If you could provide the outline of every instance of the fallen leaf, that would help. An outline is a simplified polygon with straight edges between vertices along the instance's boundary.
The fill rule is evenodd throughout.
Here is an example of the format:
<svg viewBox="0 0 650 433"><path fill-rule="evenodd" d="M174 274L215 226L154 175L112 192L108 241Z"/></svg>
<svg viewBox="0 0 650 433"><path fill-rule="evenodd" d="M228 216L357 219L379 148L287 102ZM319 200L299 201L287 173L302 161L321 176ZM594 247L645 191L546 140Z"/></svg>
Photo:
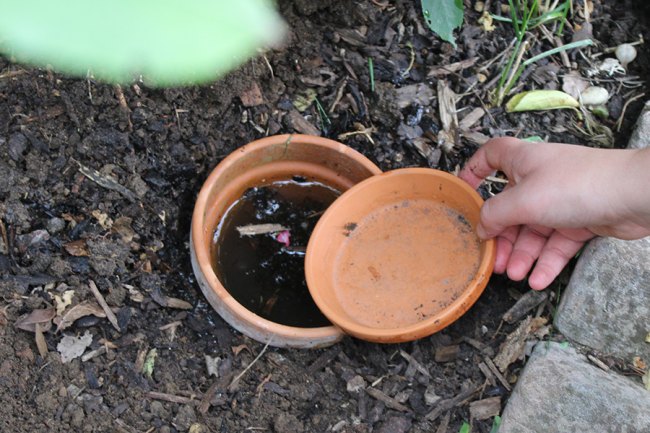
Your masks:
<svg viewBox="0 0 650 433"><path fill-rule="evenodd" d="M646 363L643 359L638 356L635 356L632 361L635 368L639 369L640 370L644 370L647 368L647 364Z"/></svg>
<svg viewBox="0 0 650 433"><path fill-rule="evenodd" d="M317 94L316 90L310 88L305 91L303 95L297 95L293 103L294 107L300 112L306 111L317 98Z"/></svg>
<svg viewBox="0 0 650 433"><path fill-rule="evenodd" d="M189 302L176 298L163 295L159 288L155 288L151 293L151 297L155 302L164 307L178 309L189 310L193 308Z"/></svg>
<svg viewBox="0 0 650 433"><path fill-rule="evenodd" d="M243 345L240 345L232 347L233 354L237 357L242 350L247 350L251 355L252 353L251 349L245 344L241 344Z"/></svg>
<svg viewBox="0 0 650 433"><path fill-rule="evenodd" d="M119 235L124 243L129 244L137 235L131 226L132 218L128 217L120 217L116 219L111 228L111 230Z"/></svg>
<svg viewBox="0 0 650 433"><path fill-rule="evenodd" d="M483 11L482 16L478 19L478 23L482 25L484 31L489 32L493 32L496 28L493 24L493 19L491 15L488 11Z"/></svg>
<svg viewBox="0 0 650 433"><path fill-rule="evenodd" d="M93 335L88 331L86 331L83 336L76 337L68 335L64 336L57 346L57 350L61 355L62 363L66 363L81 356L89 345L92 343Z"/></svg>
<svg viewBox="0 0 650 433"><path fill-rule="evenodd" d="M47 343L46 343L40 323L36 323L35 328L35 340L37 348L41 357L41 358L45 359L48 353Z"/></svg>
<svg viewBox="0 0 650 433"><path fill-rule="evenodd" d="M146 377L151 378L154 370L155 360L157 356L157 349L153 348L147 354L142 370L142 372Z"/></svg>
<svg viewBox="0 0 650 433"><path fill-rule="evenodd" d="M38 309L19 317L16 321L14 325L16 328L30 332L35 332L35 324L40 323L42 332L46 332L52 327L52 320L55 316L56 312L54 308L49 308L47 309Z"/></svg>
<svg viewBox="0 0 650 433"><path fill-rule="evenodd" d="M108 215L98 210L92 210L91 215L99 222L100 226L104 229L110 229L113 223L112 219L109 218Z"/></svg>
<svg viewBox="0 0 650 433"><path fill-rule="evenodd" d="M589 81L585 79L578 73L574 71L572 71L567 74L563 76L563 81L562 90L577 100L582 92L589 87Z"/></svg>
<svg viewBox="0 0 650 433"><path fill-rule="evenodd" d="M529 316L523 320L515 330L507 336L498 353L494 360L494 364L498 367L501 372L505 372L510 364L521 358L525 355L526 347L526 341L536 333L543 335L547 333L548 329L544 326L547 322L546 318L541 317L533 319Z"/></svg>
<svg viewBox="0 0 650 433"><path fill-rule="evenodd" d="M56 306L56 313L58 316L62 315L65 310L67 306L71 305L72 301L72 298L74 294L74 290L65 290L62 296L56 295L54 297L55 302Z"/></svg>
<svg viewBox="0 0 650 433"><path fill-rule="evenodd" d="M259 85L254 81L249 88L241 92L239 96L243 106L246 107L252 107L261 105L265 102L261 91Z"/></svg>
<svg viewBox="0 0 650 433"><path fill-rule="evenodd" d="M83 317L90 315L101 318L105 318L106 315L103 309L97 304L86 301L73 307L59 319L59 320L56 332L59 332L69 327L77 320Z"/></svg>
<svg viewBox="0 0 650 433"><path fill-rule="evenodd" d="M72 256L79 257L85 256L89 256L89 252L87 247L86 240L81 239L75 241L69 242L63 245L66 252Z"/></svg>
<svg viewBox="0 0 650 433"><path fill-rule="evenodd" d="M580 105L578 101L568 94L557 90L534 90L520 93L512 97L506 105L506 112L516 112L540 110L547 110L571 108L576 108Z"/></svg>

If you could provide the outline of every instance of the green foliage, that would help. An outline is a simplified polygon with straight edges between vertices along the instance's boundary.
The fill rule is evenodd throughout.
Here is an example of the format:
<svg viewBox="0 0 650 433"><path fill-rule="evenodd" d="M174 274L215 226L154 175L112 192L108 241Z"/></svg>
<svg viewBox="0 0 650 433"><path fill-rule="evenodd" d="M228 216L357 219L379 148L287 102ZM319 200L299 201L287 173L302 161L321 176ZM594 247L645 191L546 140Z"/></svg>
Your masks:
<svg viewBox="0 0 650 433"><path fill-rule="evenodd" d="M206 1L198 0L168 1L142 0L135 1L123 0L98 1L88 0L67 0L63 2L44 0L29 0L11 1L3 0L0 11L0 50L19 61L42 66L50 65L61 72L84 76L90 72L98 78L113 82L127 82L140 75L152 85L177 85L211 80L239 65L252 55L260 46L278 41L284 33L284 25L269 0Z"/></svg>
<svg viewBox="0 0 650 433"><path fill-rule="evenodd" d="M470 433L471 429L471 427L467 422L463 422L463 423L460 429L459 428L459 433Z"/></svg>
<svg viewBox="0 0 650 433"><path fill-rule="evenodd" d="M491 428L490 433L498 433L501 423L501 417L497 415L497 416L494 417L493 424Z"/></svg>
<svg viewBox="0 0 650 433"><path fill-rule="evenodd" d="M453 30L461 26L463 22L463 18L464 8L462 0L421 0L422 11L426 22L431 30L438 35L444 40L449 42L456 48L455 40L453 34Z"/></svg>

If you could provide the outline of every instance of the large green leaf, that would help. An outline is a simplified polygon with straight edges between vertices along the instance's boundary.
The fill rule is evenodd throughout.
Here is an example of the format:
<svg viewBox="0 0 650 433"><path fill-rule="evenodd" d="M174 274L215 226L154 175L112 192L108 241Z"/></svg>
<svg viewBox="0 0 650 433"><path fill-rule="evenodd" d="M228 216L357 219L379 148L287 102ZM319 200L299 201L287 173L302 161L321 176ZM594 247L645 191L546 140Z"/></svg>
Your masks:
<svg viewBox="0 0 650 433"><path fill-rule="evenodd" d="M425 20L432 31L439 35L442 39L449 42L456 48L455 40L453 34L453 30L461 26L463 22L463 16L464 8L462 0L421 0L422 9Z"/></svg>
<svg viewBox="0 0 650 433"><path fill-rule="evenodd" d="M69 0L63 1L41 0L0 0L0 50L20 61L42 66L50 65L57 70L76 75L86 75L89 71L99 78L114 82L124 82L140 76L152 85L177 85L212 80L240 64L255 53L256 49L279 40L284 33L284 25L269 0L103 0Z"/></svg>

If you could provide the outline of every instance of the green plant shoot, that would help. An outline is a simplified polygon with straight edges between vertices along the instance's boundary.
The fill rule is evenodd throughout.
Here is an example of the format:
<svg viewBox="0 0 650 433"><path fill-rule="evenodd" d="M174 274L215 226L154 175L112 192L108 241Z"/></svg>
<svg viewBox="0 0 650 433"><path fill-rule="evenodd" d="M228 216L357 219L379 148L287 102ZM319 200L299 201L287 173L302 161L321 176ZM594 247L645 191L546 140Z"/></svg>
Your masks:
<svg viewBox="0 0 650 433"><path fill-rule="evenodd" d="M194 0L175 1L129 0L98 1L94 0L70 0L63 2L40 0L22 0L18 1L2 1L0 20L0 51L17 61L42 66L48 66L67 74L85 76L89 73L98 78L111 82L128 82L141 77L150 85L167 86L209 81L243 63L262 46L279 42L286 28L269 0L208 1Z"/></svg>
<svg viewBox="0 0 650 433"><path fill-rule="evenodd" d="M444 40L452 44L455 49L456 45L453 33L454 29L459 28L463 22L464 5L462 0L421 0L422 11L426 22L430 29Z"/></svg>

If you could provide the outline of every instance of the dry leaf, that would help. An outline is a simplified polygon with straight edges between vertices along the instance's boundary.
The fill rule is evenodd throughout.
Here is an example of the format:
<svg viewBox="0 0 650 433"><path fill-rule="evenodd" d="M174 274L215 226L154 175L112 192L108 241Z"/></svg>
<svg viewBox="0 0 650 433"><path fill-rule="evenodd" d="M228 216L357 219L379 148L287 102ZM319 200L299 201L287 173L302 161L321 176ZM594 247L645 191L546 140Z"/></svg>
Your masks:
<svg viewBox="0 0 650 433"><path fill-rule="evenodd" d="M121 217L116 219L111 228L111 230L119 235L124 243L129 244L137 235L131 226L132 218L126 217Z"/></svg>
<svg viewBox="0 0 650 433"><path fill-rule="evenodd" d="M111 220L108 216L108 215L98 210L92 210L91 214L99 223L102 228L106 229L110 229L113 224L112 218Z"/></svg>
<svg viewBox="0 0 650 433"><path fill-rule="evenodd" d="M567 74L563 76L563 81L562 90L577 100L585 89L589 86L589 81L585 79L578 73L574 71L572 71Z"/></svg>
<svg viewBox="0 0 650 433"><path fill-rule="evenodd" d="M74 290L66 290L62 296L56 295L54 297L55 302L56 306L56 313L58 316L62 315L65 310L67 306L71 305L72 301L72 297L74 296Z"/></svg>
<svg viewBox="0 0 650 433"><path fill-rule="evenodd" d="M647 368L647 364L646 363L643 359L638 356L635 356L633 359L632 364L633 362L634 367L640 370L644 370Z"/></svg>
<svg viewBox="0 0 650 433"><path fill-rule="evenodd" d="M208 374L208 376L212 376L219 377L219 373L218 369L221 362L221 358L219 357L214 357L214 358L208 355L205 355L206 366Z"/></svg>
<svg viewBox="0 0 650 433"><path fill-rule="evenodd" d="M105 318L106 314L102 308L97 304L86 301L75 306L62 316L58 324L56 332L59 332L69 327L77 320L83 317L90 315L101 318Z"/></svg>
<svg viewBox="0 0 650 433"><path fill-rule="evenodd" d="M57 346L57 349L61 355L62 363L66 363L81 356L85 350L92 342L93 337L88 330L84 335L78 337L66 335L62 339Z"/></svg>
<svg viewBox="0 0 650 433"><path fill-rule="evenodd" d="M68 254L72 256L79 257L84 256L89 256L89 252L87 247L86 240L82 239L74 241L64 244L64 248Z"/></svg>
<svg viewBox="0 0 650 433"><path fill-rule="evenodd" d="M536 332L543 329L547 322L546 318L541 317L532 319L529 315L514 331L507 336L499 352L495 358L494 362L501 372L505 372L510 364L523 357L526 349L526 341Z"/></svg>
<svg viewBox="0 0 650 433"><path fill-rule="evenodd" d="M251 355L252 353L252 352L250 348L245 344L243 344L236 346L232 347L233 354L237 357L242 350L247 350Z"/></svg>
<svg viewBox="0 0 650 433"><path fill-rule="evenodd" d="M514 96L506 103L506 112L519 112L524 111L547 110L570 108L576 108L580 106L579 102L575 98L564 92L556 90L534 90L520 93Z"/></svg>
<svg viewBox="0 0 650 433"><path fill-rule="evenodd" d="M47 343L46 342L43 333L42 328L40 323L35 323L35 339L37 348L41 357L41 358L45 359L48 353Z"/></svg>
<svg viewBox="0 0 650 433"><path fill-rule="evenodd" d="M52 320L55 316L56 312L54 308L49 308L47 309L42 309L34 310L30 313L20 316L16 321L14 325L16 328L30 332L35 332L35 324L40 323L42 332L46 332L52 327Z"/></svg>

